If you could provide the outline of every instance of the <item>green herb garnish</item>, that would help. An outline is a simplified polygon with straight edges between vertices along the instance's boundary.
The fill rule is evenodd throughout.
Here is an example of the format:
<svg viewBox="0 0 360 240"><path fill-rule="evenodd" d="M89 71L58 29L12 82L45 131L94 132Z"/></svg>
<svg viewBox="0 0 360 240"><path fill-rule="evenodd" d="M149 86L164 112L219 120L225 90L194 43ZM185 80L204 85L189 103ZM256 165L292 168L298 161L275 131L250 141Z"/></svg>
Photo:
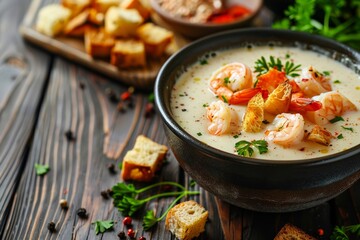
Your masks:
<svg viewBox="0 0 360 240"><path fill-rule="evenodd" d="M343 139L344 138L342 134L341 134L337 136L337 139Z"/></svg>
<svg viewBox="0 0 360 240"><path fill-rule="evenodd" d="M296 0L294 4L289 6L287 10L284 11L285 18L278 21L273 24L273 28L287 29L321 35L346 44L356 49L360 49L360 5L358 0L338 0L334 1L322 0Z"/></svg>
<svg viewBox="0 0 360 240"><path fill-rule="evenodd" d="M335 123L339 121L344 121L344 119L340 116L336 116L336 117L328 121L331 123Z"/></svg>
<svg viewBox="0 0 360 240"><path fill-rule="evenodd" d="M290 61L285 61L285 66L279 58L276 58L276 59L272 56L271 55L268 62L263 56L255 62L255 70L254 72L258 73L258 76L267 73L271 68L275 68L280 71L282 71L286 73L286 75L293 77L299 76L298 71L300 71L301 64L297 65Z"/></svg>
<svg viewBox="0 0 360 240"><path fill-rule="evenodd" d="M202 105L204 106L202 107L206 107L210 106L206 103Z"/></svg>
<svg viewBox="0 0 360 240"><path fill-rule="evenodd" d="M235 149L239 156L247 156L251 157L253 155L254 151L253 147L254 148L257 148L260 154L262 154L268 152L268 143L264 140L254 140L250 142L246 141L247 140L243 140L236 143L235 144Z"/></svg>
<svg viewBox="0 0 360 240"><path fill-rule="evenodd" d="M349 127L341 126L343 129L348 130L352 132L353 132L353 128Z"/></svg>
<svg viewBox="0 0 360 240"><path fill-rule="evenodd" d="M208 64L208 63L207 59L200 59L200 62L199 60L200 65L204 65Z"/></svg>
<svg viewBox="0 0 360 240"><path fill-rule="evenodd" d="M45 165L37 164L35 162L34 168L35 166L36 174L39 176L45 175L48 171L49 173L50 168L49 165Z"/></svg>
<svg viewBox="0 0 360 240"><path fill-rule="evenodd" d="M95 233L96 235L100 233L104 233L104 232L113 228L114 222L113 220L98 220L92 223L95 224Z"/></svg>
<svg viewBox="0 0 360 240"><path fill-rule="evenodd" d="M229 84L230 82L230 81L229 77L225 77L224 80L224 84Z"/></svg>
<svg viewBox="0 0 360 240"><path fill-rule="evenodd" d="M156 218L154 212L151 210L146 213L143 220L143 224L144 230L148 230L154 225L165 217L168 211L175 205L177 201L186 196L192 195L196 195L200 193L199 191L189 191L183 186L175 182L162 182L156 183L140 189L136 189L133 184L127 184L122 182L117 184L112 187L113 192L112 197L114 201L114 204L122 214L127 216L131 216L141 208L148 202L154 199L164 197L177 196L177 198L173 201L165 212L158 218ZM155 187L164 186L173 186L177 187L180 191L175 191L159 193L148 197L143 199L138 199L140 193L143 193Z"/></svg>
<svg viewBox="0 0 360 240"><path fill-rule="evenodd" d="M348 235L349 232L357 237L360 237L360 224L356 224L358 225L343 226L339 227L340 226L336 226L333 231L331 236L330 237L331 240L348 240L350 239Z"/></svg>
<svg viewBox="0 0 360 240"><path fill-rule="evenodd" d="M221 97L223 100L223 102L228 103L228 101L226 97L222 95Z"/></svg>
<svg viewBox="0 0 360 240"><path fill-rule="evenodd" d="M338 84L342 82L339 80L334 80L333 82L334 84Z"/></svg>
<svg viewBox="0 0 360 240"><path fill-rule="evenodd" d="M155 99L155 97L154 93L150 93L148 97L148 102L152 102L153 103Z"/></svg>
<svg viewBox="0 0 360 240"><path fill-rule="evenodd" d="M197 133L198 136L202 136L202 133L200 132Z"/></svg>
<svg viewBox="0 0 360 240"><path fill-rule="evenodd" d="M324 71L321 73L325 76L330 76L330 71Z"/></svg>

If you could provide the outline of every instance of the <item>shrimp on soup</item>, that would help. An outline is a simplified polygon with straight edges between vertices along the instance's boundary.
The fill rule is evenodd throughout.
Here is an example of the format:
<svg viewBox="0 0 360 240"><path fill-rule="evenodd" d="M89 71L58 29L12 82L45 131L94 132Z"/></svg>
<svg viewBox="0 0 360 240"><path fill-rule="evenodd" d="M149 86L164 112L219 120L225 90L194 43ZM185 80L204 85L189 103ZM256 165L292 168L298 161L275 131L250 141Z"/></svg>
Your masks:
<svg viewBox="0 0 360 240"><path fill-rule="evenodd" d="M345 112L350 111L356 111L357 109L355 105L348 99L340 93L336 91L329 91L331 92L326 92L312 98L313 99L321 102L322 106L319 110L311 112L306 112L306 117L312 122L319 125L323 125L328 124L330 120L335 118L337 116L342 116Z"/></svg>
<svg viewBox="0 0 360 240"><path fill-rule="evenodd" d="M290 146L295 145L301 142L304 136L304 126L305 122L303 116L298 113L294 114L288 113L283 113L277 115L273 121L272 125L269 129L265 131L265 140L274 142L276 144L281 145L285 147L289 147Z"/></svg>
<svg viewBox="0 0 360 240"><path fill-rule="evenodd" d="M222 100L227 102L231 104L239 104L246 103L255 95L262 90L252 88L253 82L251 69L244 64L236 62L225 65L214 72L210 79L209 86L210 90Z"/></svg>
<svg viewBox="0 0 360 240"><path fill-rule="evenodd" d="M317 71L314 67L310 66L310 67L303 69L301 75L297 78L295 79L296 83L300 88L301 90L306 96L311 97L318 95L321 93L331 91L332 89L330 81L330 79L326 76Z"/></svg>
<svg viewBox="0 0 360 240"><path fill-rule="evenodd" d="M223 102L219 100L211 103L209 105L206 109L207 111L206 115L209 121L210 121L210 125L208 126L208 130L210 134L217 135L221 135L227 133L229 133L233 127L237 125L237 122L238 118L235 112L228 105Z"/></svg>

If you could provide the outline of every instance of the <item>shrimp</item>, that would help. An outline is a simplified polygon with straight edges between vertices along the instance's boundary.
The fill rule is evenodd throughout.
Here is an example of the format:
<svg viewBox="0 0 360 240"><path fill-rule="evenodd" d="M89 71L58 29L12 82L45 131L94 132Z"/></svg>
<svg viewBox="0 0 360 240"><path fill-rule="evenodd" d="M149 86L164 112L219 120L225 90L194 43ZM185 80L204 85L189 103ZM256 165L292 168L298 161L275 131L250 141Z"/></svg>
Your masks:
<svg viewBox="0 0 360 240"><path fill-rule="evenodd" d="M214 102L213 102L206 108L207 110L207 117L210 122L210 124L208 128L209 133L215 135L221 135L225 133L229 132L230 128L232 115L230 107L228 106L223 102L219 100Z"/></svg>
<svg viewBox="0 0 360 240"><path fill-rule="evenodd" d="M348 111L356 111L357 109L355 105L348 99L337 91L332 91L324 93L318 95L311 98L322 103L322 107L319 110L311 112L306 112L306 117L312 122L319 125L324 125L328 123L332 119L343 114Z"/></svg>
<svg viewBox="0 0 360 240"><path fill-rule="evenodd" d="M310 67L303 69L300 77L295 79L295 81L305 95L309 97L312 97L319 94L325 92L333 90L330 83L330 79L319 72L314 68L311 66Z"/></svg>
<svg viewBox="0 0 360 240"><path fill-rule="evenodd" d="M229 102L232 100L234 93L242 90L247 89L252 87L252 74L250 68L244 64L235 62L226 65L222 67L213 73L210 79L209 86L210 90L216 95L222 99ZM254 95L259 91L255 92L248 100Z"/></svg>
<svg viewBox="0 0 360 240"><path fill-rule="evenodd" d="M267 73L260 75L257 79L256 87L261 89L266 90L270 93L274 91L278 86L280 84L286 81L287 79L285 72L280 71L274 68L271 68Z"/></svg>
<svg viewBox="0 0 360 240"><path fill-rule="evenodd" d="M276 144L281 145L285 147L288 147L292 145L295 145L301 142L304 136L304 126L305 122L303 116L298 113L294 114L288 113L283 113L277 115L272 123L273 127L265 131L265 140L274 142Z"/></svg>

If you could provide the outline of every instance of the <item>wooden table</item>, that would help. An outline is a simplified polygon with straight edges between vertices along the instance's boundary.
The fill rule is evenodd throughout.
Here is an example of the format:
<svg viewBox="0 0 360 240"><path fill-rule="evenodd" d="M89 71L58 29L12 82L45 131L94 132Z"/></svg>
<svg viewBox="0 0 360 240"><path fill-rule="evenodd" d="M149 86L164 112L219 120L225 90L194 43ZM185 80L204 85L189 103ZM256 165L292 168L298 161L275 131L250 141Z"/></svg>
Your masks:
<svg viewBox="0 0 360 240"><path fill-rule="evenodd" d="M109 172L108 165L112 163L118 166L127 150L131 149L137 136L143 134L160 143L167 143L161 123L160 115L145 117L148 93L135 91L133 98L133 107L122 113L117 110L117 105L110 101L107 95L108 88L120 94L129 88L71 62L50 54L24 42L18 31L19 26L29 5L29 1L15 0L0 0L0 239L118 239L117 234L122 230L126 230L122 223L123 217L113 205L112 200L103 198L100 193L120 181L119 168L115 174ZM335 225L360 224L360 182L358 181L353 187L334 199L319 206L303 211L288 213L261 213L238 208L217 200L214 196L197 186L202 194L192 198L202 204L209 212L209 220L206 225L206 230L199 239L272 239L285 223L292 223L320 239L328 239ZM136 237L144 236L148 239L174 239L161 222L151 231L144 232L140 223L145 210L152 209L160 215L173 199L164 198L146 205L143 211L134 217L133 227L137 232ZM188 186L191 179L178 165L171 151L157 179L178 182ZM95 236L93 220L115 220L114 230ZM37 176L34 169L34 163L47 164L52 168L45 176ZM81 207L86 208L88 213L88 219L80 219L75 212ZM67 199L69 207L66 211L61 209L59 203L60 199ZM64 134L71 129L75 136L75 141L68 141ZM48 223L53 221L56 225L56 232L52 233L47 229ZM321 238L316 234L319 227L325 231Z"/></svg>

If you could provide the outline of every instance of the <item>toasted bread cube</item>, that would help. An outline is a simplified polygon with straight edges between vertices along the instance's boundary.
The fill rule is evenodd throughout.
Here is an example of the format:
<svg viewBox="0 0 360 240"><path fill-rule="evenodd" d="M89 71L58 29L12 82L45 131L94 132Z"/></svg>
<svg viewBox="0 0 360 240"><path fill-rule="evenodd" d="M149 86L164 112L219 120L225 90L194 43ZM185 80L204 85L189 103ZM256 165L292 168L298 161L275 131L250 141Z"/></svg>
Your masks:
<svg viewBox="0 0 360 240"><path fill-rule="evenodd" d="M117 40L115 46L112 50L111 55L111 64L112 64L120 68L136 67L141 66L145 66L146 64L146 59L145 48L143 42L137 40L133 40L129 39L130 40Z"/></svg>
<svg viewBox="0 0 360 240"><path fill-rule="evenodd" d="M145 21L146 20L149 18L150 14L150 10L146 7L143 4L140 0L123 0L120 5L121 8L128 9L136 9L142 17Z"/></svg>
<svg viewBox="0 0 360 240"><path fill-rule="evenodd" d="M287 240L291 239L302 240L315 240L317 239L309 235L299 228L291 224L285 224L283 227L275 237L274 240Z"/></svg>
<svg viewBox="0 0 360 240"><path fill-rule="evenodd" d="M94 8L90 8L89 13L88 21L91 23L92 23L96 25L100 25L98 26L104 25L105 15L104 13L98 11Z"/></svg>
<svg viewBox="0 0 360 240"><path fill-rule="evenodd" d="M65 35L71 35L71 34L73 31L81 26L85 25L89 16L89 11L90 10L86 9L70 20L66 25L63 31Z"/></svg>
<svg viewBox="0 0 360 240"><path fill-rule="evenodd" d="M72 29L64 34L67 34L65 35L71 37L84 38L85 34L85 33L87 29L93 27L89 24L84 24L82 25Z"/></svg>
<svg viewBox="0 0 360 240"><path fill-rule="evenodd" d="M205 225L208 217L208 213L203 206L192 200L190 200L178 204L171 208L166 217L165 225L166 229L172 232L178 239L183 240L190 240L194 238L199 236L201 233L205 231Z"/></svg>
<svg viewBox="0 0 360 240"><path fill-rule="evenodd" d="M67 8L59 4L51 4L42 8L39 12L36 25L36 30L44 34L52 37L57 35L62 32L64 28L68 22L71 16L71 11Z"/></svg>
<svg viewBox="0 0 360 240"><path fill-rule="evenodd" d="M169 45L173 38L173 33L164 28L155 25L151 23L147 23L142 25L137 29L137 36L145 43L145 47L146 53L147 53L151 56L158 57L164 54L166 47Z"/></svg>
<svg viewBox="0 0 360 240"><path fill-rule="evenodd" d="M98 28L87 28L85 32L85 48L87 53L93 57L105 58L109 58L111 53L111 49L113 48L115 44L115 40L113 37L106 33L104 29L102 28L96 29Z"/></svg>
<svg viewBox="0 0 360 240"><path fill-rule="evenodd" d="M257 93L254 97L252 97L248 103L244 117L242 127L245 132L258 132L260 131L262 126L262 122L264 119L264 101L261 93Z"/></svg>
<svg viewBox="0 0 360 240"><path fill-rule="evenodd" d="M324 129L318 125L315 125L307 137L307 140L311 141L327 146L330 144L332 138L333 138L332 134L328 131Z"/></svg>
<svg viewBox="0 0 360 240"><path fill-rule="evenodd" d="M123 180L150 181L154 177L155 173L160 167L168 149L166 146L157 143L146 137L140 134L137 138L133 149L127 152L123 160L123 163L121 175Z"/></svg>
<svg viewBox="0 0 360 240"><path fill-rule="evenodd" d="M91 0L61 0L61 4L66 7L70 9L72 11L72 15L75 16L82 11L87 7L90 6Z"/></svg>
<svg viewBox="0 0 360 240"><path fill-rule="evenodd" d="M134 36L136 32L137 27L143 22L143 19L137 10L133 9L124 9L117 7L111 7L107 12L105 16L105 30L110 34L121 37L127 37Z"/></svg>
<svg viewBox="0 0 360 240"><path fill-rule="evenodd" d="M97 11L105 14L109 8L114 7L112 6L118 7L121 1L119 0L93 0L92 7L97 10Z"/></svg>

